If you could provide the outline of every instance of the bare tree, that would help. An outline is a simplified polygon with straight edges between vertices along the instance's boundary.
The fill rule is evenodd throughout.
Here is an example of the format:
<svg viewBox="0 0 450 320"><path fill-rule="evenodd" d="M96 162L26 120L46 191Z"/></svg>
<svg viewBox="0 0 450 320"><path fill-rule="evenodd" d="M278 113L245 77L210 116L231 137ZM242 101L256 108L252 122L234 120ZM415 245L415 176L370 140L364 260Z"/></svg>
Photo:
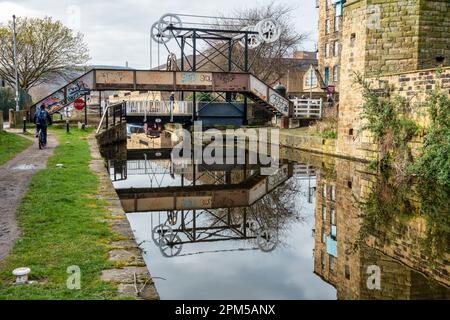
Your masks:
<svg viewBox="0 0 450 320"><path fill-rule="evenodd" d="M293 53L304 40L307 39L307 35L296 33L293 18L294 8L285 4L275 4L275 2L270 2L265 7L260 5L253 8L243 9L236 9L231 12L231 16L240 20L219 19L218 23L221 27L241 30L249 25L255 25L262 20L267 18L271 18L277 21L281 27L281 36L276 42L268 44L264 43L258 47L249 51L249 56L248 58L250 70L249 71L264 81L271 85L276 84L287 72L291 62L285 58L291 57ZM238 45L234 45L232 53L233 61L240 66L244 67L244 48ZM225 57L221 56L216 59L216 63L222 65L226 65Z"/></svg>
<svg viewBox="0 0 450 320"><path fill-rule="evenodd" d="M88 49L83 40L83 35L80 33L75 33L70 29L65 26L59 21L54 21L49 16L43 19L35 18L18 18L16 22L17 34L17 52L19 75L19 84L22 89L28 92L32 88L40 84L58 77L65 77L71 68L84 64L89 60ZM12 22L9 22L7 26L0 26L0 78L2 78L10 85L14 84L15 75L13 59L13 39Z"/></svg>

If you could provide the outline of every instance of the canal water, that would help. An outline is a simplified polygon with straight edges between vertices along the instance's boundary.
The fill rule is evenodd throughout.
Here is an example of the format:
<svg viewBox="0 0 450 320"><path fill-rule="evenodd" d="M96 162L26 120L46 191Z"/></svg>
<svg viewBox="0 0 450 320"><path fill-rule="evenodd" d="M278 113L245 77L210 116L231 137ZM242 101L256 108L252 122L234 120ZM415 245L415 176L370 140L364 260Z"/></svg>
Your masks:
<svg viewBox="0 0 450 320"><path fill-rule="evenodd" d="M159 145L155 149L137 144L104 152L111 178L122 200L130 196L139 200L123 203L137 242L144 252L144 258L162 299L449 299L450 292L448 240L449 230L449 192L435 187L428 189L422 184L393 185L387 180L376 175L362 163L320 156L283 148L278 171L272 176L262 176L261 165L246 163L237 165L208 165L189 162L177 163L170 155L170 149Z"/></svg>

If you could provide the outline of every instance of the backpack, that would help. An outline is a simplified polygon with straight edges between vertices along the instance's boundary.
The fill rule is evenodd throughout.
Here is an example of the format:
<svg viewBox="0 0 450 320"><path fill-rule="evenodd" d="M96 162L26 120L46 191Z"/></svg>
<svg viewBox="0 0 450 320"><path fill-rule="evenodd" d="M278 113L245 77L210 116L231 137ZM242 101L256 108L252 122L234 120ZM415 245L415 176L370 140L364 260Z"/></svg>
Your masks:
<svg viewBox="0 0 450 320"><path fill-rule="evenodd" d="M37 115L37 123L42 126L46 126L47 124L47 111L43 110L40 110Z"/></svg>

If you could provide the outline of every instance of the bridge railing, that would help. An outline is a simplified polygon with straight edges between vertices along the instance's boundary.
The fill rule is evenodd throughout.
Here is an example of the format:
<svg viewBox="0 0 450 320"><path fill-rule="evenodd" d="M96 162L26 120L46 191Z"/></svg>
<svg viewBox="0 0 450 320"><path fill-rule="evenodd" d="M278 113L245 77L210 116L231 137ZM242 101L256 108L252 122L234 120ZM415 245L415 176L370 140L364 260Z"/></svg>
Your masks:
<svg viewBox="0 0 450 320"><path fill-rule="evenodd" d="M164 114L170 115L171 111L171 101L127 101L126 104L127 115L141 115L148 114L146 115L157 114L159 115ZM173 114L191 115L193 111L193 101L174 101L173 104Z"/></svg>
<svg viewBox="0 0 450 320"><path fill-rule="evenodd" d="M106 130L111 126L116 126L116 124L121 124L122 122L126 122L126 104L124 103L120 103L112 105L106 107L103 114L100 122L96 132L98 134L101 130L103 126Z"/></svg>
<svg viewBox="0 0 450 320"><path fill-rule="evenodd" d="M323 103L322 99L296 99L291 100L294 104L294 118L322 118L323 112Z"/></svg>

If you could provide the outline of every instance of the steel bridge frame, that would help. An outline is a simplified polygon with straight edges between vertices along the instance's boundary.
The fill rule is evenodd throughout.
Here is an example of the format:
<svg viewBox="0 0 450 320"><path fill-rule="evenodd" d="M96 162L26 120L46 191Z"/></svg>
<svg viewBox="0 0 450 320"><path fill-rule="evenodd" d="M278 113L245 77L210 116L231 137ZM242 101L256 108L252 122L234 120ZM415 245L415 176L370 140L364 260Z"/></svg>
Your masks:
<svg viewBox="0 0 450 320"><path fill-rule="evenodd" d="M177 44L180 51L180 63L181 71L189 71L196 72L209 63L213 64L223 72L233 72L233 65L237 68L239 72L244 72L248 73L253 63L249 64L249 49L248 44L249 36L259 34L256 31L242 30L199 28L177 27L173 25L169 25L164 31L170 31ZM235 44L243 39L245 42L243 55L244 57L244 66L239 65L238 61L233 61L232 51ZM209 47L213 49L214 53L208 56L199 50L198 47L200 41L204 42ZM227 69L222 68L212 60L219 56L227 58L228 64ZM192 91L193 101L193 113L192 120L197 121L196 91ZM244 125L248 125L248 98L244 96ZM192 65L190 62L186 53L186 44L192 49ZM227 103L233 104L231 101L231 94L226 92L225 96L218 93ZM204 58L197 64L197 54ZM171 53L165 42L164 45L170 55ZM222 42L220 45L215 44L216 40ZM184 92L181 93L182 100L184 100ZM186 69L185 60L189 66ZM192 44L187 40L191 40Z"/></svg>

